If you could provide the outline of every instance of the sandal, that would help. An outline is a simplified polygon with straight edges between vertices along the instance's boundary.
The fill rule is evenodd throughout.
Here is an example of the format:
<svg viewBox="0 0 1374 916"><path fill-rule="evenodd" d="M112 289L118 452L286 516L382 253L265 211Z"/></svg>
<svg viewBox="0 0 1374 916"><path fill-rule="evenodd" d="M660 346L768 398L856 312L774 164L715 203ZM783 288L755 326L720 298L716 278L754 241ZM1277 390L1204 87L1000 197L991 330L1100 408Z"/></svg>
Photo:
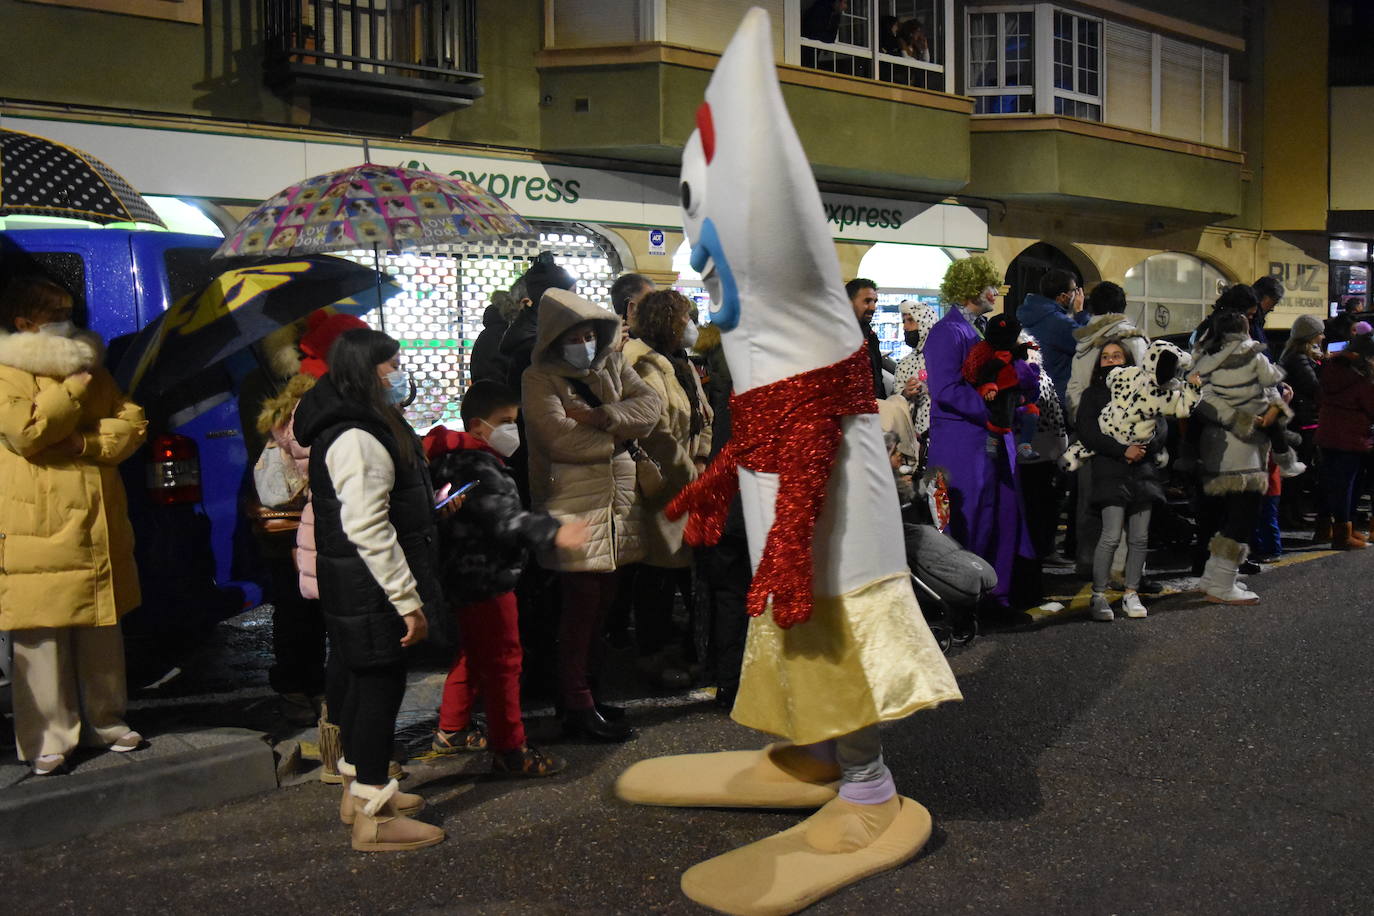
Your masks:
<svg viewBox="0 0 1374 916"><path fill-rule="evenodd" d="M468 729L451 732L447 732L437 728L431 746L433 752L440 755L477 752L487 749L488 744L485 730L480 725L474 724Z"/></svg>
<svg viewBox="0 0 1374 916"><path fill-rule="evenodd" d="M566 767L566 761L527 745L504 753L498 753L493 756L493 772L497 774L530 777L538 777L551 776L560 772Z"/></svg>

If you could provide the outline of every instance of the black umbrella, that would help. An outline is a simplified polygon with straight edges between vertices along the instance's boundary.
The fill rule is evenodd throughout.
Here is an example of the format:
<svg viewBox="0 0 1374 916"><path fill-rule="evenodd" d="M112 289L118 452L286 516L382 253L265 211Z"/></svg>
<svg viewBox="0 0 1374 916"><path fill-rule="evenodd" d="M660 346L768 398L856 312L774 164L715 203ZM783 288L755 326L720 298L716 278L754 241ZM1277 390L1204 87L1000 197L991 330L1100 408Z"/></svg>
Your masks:
<svg viewBox="0 0 1374 916"><path fill-rule="evenodd" d="M342 302L357 293L374 288L377 282L375 270L340 258L323 255L310 255L292 258L275 258L225 270L200 291L182 298L139 333L120 360L114 374L122 389L155 396L319 308Z"/></svg>
<svg viewBox="0 0 1374 916"><path fill-rule="evenodd" d="M104 163L85 152L39 136L0 128L0 216L25 215L73 218L104 224L120 222L138 222L164 225L151 207L125 179Z"/></svg>

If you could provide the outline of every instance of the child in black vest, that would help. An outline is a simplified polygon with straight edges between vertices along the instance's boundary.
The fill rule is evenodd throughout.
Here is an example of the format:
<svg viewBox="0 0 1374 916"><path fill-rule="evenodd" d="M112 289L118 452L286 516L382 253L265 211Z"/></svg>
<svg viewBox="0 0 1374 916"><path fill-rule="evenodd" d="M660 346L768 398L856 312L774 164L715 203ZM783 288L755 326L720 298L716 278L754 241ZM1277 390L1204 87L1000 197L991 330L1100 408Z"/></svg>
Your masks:
<svg viewBox="0 0 1374 916"><path fill-rule="evenodd" d="M504 462L521 444L517 424L519 399L506 385L481 379L468 388L460 407L465 433L437 426L423 440L437 494L452 493L473 482L459 511L439 521L440 573L447 599L456 605L463 642L444 685L439 724L431 748L441 754L491 750L495 772L527 776L548 776L563 770L565 761L527 745L521 714L519 683L523 652L520 641L515 586L531 549L581 546L588 537L584 522L560 523L546 513L523 510L513 475ZM486 732L471 721L473 701L480 686L488 716Z"/></svg>

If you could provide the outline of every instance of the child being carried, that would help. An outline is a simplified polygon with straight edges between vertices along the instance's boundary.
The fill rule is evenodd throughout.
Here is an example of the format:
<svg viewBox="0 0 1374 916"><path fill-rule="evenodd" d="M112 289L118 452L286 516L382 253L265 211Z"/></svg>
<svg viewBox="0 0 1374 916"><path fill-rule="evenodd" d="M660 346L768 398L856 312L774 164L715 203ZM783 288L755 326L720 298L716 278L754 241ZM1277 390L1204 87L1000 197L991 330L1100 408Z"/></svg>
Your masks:
<svg viewBox="0 0 1374 916"><path fill-rule="evenodd" d="M1160 417L1187 418L1200 400L1200 380L1197 375L1183 378L1194 363L1188 354L1168 341L1156 340L1147 348L1143 366L1122 366L1112 369L1106 378L1111 398L1097 420L1101 431L1123 445L1146 443L1153 437ZM1060 460L1061 467L1074 472L1096 453L1080 441L1071 446ZM1161 448L1154 458L1156 465L1163 466L1168 462L1168 452Z"/></svg>

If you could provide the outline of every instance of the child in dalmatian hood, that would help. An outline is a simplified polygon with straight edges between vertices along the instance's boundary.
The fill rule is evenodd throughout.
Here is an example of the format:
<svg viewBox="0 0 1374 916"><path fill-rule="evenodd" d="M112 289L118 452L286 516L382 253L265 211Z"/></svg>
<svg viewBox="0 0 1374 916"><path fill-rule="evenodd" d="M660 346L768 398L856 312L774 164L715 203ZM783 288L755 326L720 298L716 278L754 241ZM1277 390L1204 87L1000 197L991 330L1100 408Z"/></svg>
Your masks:
<svg viewBox="0 0 1374 916"><path fill-rule="evenodd" d="M1124 446L1149 441L1155 434L1157 420L1162 417L1187 418L1200 401L1200 379L1195 375L1185 380L1184 376L1193 365L1193 359L1188 354L1166 340L1156 340L1147 348L1143 366L1121 366L1111 370L1106 381L1112 398L1097 420L1102 433ZM1061 460L1061 465L1068 470L1076 470L1096 453L1080 440L1071 445ZM1161 448L1154 456L1155 464L1162 467L1168 462L1168 453Z"/></svg>
<svg viewBox="0 0 1374 916"><path fill-rule="evenodd" d="M684 152L680 191L692 262L712 296L711 313L734 384L732 437L704 474L667 506L670 519L688 512L687 541L714 544L736 492L741 499L755 577L747 601L751 619L733 719L781 739L763 749L694 754L641 761L622 774L615 789L622 800L650 805L820 809L795 827L692 867L682 877L683 892L702 905L733 914L792 913L855 881L897 867L916 855L931 834L931 819L922 805L900 795L882 756L878 725L962 697L916 601L906 563L897 495L881 432L866 351L841 281L839 264L810 167L785 108L776 74L768 14L752 9L718 63Z"/></svg>

